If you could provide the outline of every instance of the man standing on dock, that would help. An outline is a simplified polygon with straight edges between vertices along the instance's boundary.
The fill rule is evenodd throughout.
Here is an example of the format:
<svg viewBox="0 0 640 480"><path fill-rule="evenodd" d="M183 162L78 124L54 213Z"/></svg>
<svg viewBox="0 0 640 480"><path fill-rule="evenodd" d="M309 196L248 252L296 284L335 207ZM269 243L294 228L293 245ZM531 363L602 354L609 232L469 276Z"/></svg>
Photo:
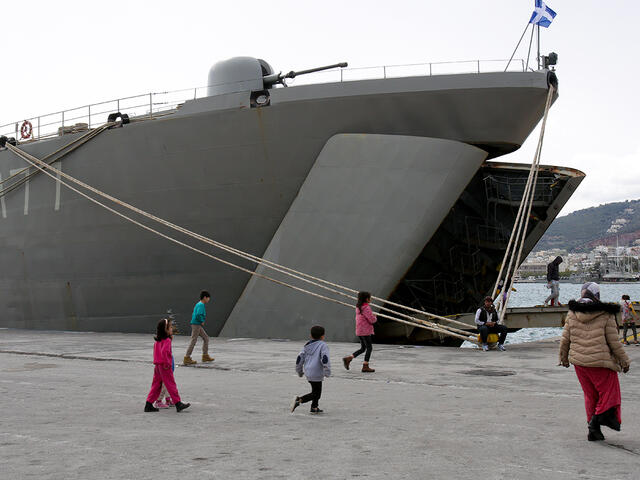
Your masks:
<svg viewBox="0 0 640 480"><path fill-rule="evenodd" d="M505 350L504 343L506 339L508 328L504 325L498 324L498 314L494 305L492 297L488 296L484 300L484 305L477 310L475 318L475 322L481 337L483 351L489 351L488 340L489 333L499 333L498 348L501 352Z"/></svg>
<svg viewBox="0 0 640 480"><path fill-rule="evenodd" d="M546 306L550 303L551 306L562 306L559 301L559 282L560 278L559 273L559 266L563 261L562 257L557 256L554 260L547 265L547 288L551 288L551 292L543 304Z"/></svg>
<svg viewBox="0 0 640 480"><path fill-rule="evenodd" d="M209 302L211 297L208 291L202 291L200 294L200 301L196 303L192 314L191 325L192 332L190 344L189 345L184 358L184 365L196 364L197 362L192 359L191 355L197 341L198 337L202 337L203 343L202 352L203 350L202 361L205 362L210 362L215 359L208 355L208 351L209 337L203 327L206 317L206 313L205 304Z"/></svg>

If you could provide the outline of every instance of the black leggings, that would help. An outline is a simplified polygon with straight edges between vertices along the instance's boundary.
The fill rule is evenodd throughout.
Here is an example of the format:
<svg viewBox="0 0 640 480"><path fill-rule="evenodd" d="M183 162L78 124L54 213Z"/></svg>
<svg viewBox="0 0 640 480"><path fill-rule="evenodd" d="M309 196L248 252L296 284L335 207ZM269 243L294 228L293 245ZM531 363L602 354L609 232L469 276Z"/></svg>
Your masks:
<svg viewBox="0 0 640 480"><path fill-rule="evenodd" d="M366 351L364 361L368 362L370 359L372 351L372 342L371 335L366 336L360 336L358 337L360 341L361 345L360 349L356 351L352 354L354 358Z"/></svg>
<svg viewBox="0 0 640 480"><path fill-rule="evenodd" d="M636 324L634 323L626 322L622 325L624 326L623 333L624 340L626 343L627 339L627 333L630 328L634 336L634 341L637 341L637 335Z"/></svg>
<svg viewBox="0 0 640 480"><path fill-rule="evenodd" d="M312 389L312 392L300 397L300 402L305 403L312 400L311 408L317 408L318 406L322 391L322 381L309 381Z"/></svg>

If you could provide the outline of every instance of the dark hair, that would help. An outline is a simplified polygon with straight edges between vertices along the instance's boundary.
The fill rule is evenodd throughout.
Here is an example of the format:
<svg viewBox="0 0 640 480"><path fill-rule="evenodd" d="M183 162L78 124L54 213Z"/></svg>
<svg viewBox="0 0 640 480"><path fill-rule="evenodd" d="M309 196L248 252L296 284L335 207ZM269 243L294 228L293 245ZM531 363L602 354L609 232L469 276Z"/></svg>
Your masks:
<svg viewBox="0 0 640 480"><path fill-rule="evenodd" d="M163 319L158 322L156 336L153 338L158 342L170 337L167 333L167 325L169 324L169 320L167 319Z"/></svg>
<svg viewBox="0 0 640 480"><path fill-rule="evenodd" d="M203 298L208 297L210 298L211 296L208 291L203 290L200 294L200 300L205 299Z"/></svg>
<svg viewBox="0 0 640 480"><path fill-rule="evenodd" d="M325 331L324 327L317 325L313 326L312 326L310 331L312 339L316 340L320 339L325 333Z"/></svg>
<svg viewBox="0 0 640 480"><path fill-rule="evenodd" d="M357 302L356 307L361 314L361 308L363 304L368 302L371 298L371 294L369 292L365 291L360 291L359 293L358 291Z"/></svg>
<svg viewBox="0 0 640 480"><path fill-rule="evenodd" d="M622 294L622 299L625 300L630 300L630 299L629 295L625 295L627 294L623 295Z"/></svg>
<svg viewBox="0 0 640 480"><path fill-rule="evenodd" d="M487 296L484 298L484 302L485 302L489 301L487 302L493 303L493 298L491 296Z"/></svg>

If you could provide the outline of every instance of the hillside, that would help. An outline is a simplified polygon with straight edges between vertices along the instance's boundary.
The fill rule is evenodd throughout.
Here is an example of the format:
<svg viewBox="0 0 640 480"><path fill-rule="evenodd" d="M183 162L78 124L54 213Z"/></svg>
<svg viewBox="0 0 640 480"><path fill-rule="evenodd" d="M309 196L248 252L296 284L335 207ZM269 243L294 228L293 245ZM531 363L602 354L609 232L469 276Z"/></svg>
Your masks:
<svg viewBox="0 0 640 480"><path fill-rule="evenodd" d="M535 247L534 251L547 250L555 248L565 249L571 252L578 252L591 250L595 245L615 245L617 240L620 246L632 244L636 239L640 239L640 200L629 201L604 204L599 206L577 211L565 216L556 219Z"/></svg>

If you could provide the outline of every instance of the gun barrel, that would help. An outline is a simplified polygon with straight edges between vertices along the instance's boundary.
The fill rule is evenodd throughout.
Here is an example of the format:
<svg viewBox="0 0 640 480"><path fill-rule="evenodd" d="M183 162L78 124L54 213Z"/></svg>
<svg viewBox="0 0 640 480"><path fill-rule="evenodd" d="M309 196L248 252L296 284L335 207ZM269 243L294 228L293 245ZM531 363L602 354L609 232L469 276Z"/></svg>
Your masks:
<svg viewBox="0 0 640 480"><path fill-rule="evenodd" d="M263 77L263 81L264 85L268 88L278 83L283 84L285 79L290 78L294 78L299 75L309 74L315 72L327 70L335 68L344 68L348 66L348 62L342 62L334 64L305 70L297 71L291 71L283 75L281 72L268 75Z"/></svg>
<svg viewBox="0 0 640 480"><path fill-rule="evenodd" d="M326 66L318 67L310 69L298 71L296 72L292 71L285 75L285 78L293 78L298 75L308 74L335 68L344 68L348 66L347 61L338 63Z"/></svg>

